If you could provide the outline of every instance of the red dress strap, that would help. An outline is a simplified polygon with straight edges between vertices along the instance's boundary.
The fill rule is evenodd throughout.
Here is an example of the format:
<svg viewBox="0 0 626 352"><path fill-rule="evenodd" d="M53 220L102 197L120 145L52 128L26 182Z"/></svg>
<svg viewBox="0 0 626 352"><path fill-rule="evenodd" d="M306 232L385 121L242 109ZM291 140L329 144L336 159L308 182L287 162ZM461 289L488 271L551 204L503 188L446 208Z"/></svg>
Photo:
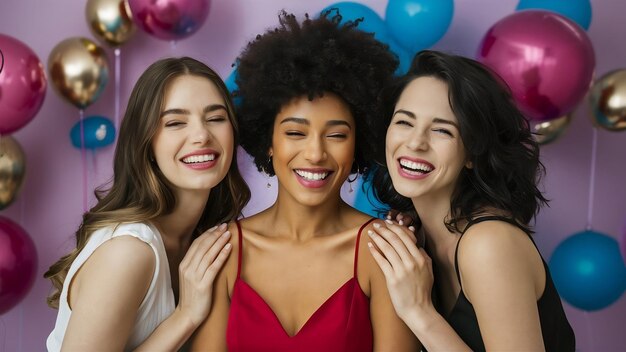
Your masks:
<svg viewBox="0 0 626 352"><path fill-rule="evenodd" d="M240 223L237 219L236 222L238 233L239 245L238 258L237 279L241 278L240 277L242 262L243 241L242 236L242 231Z"/></svg>
<svg viewBox="0 0 626 352"><path fill-rule="evenodd" d="M375 218L371 218L361 226L359 230L357 235L355 248L354 265L354 272L353 277L355 278L357 277L358 257L360 239L363 229L373 221L375 220Z"/></svg>

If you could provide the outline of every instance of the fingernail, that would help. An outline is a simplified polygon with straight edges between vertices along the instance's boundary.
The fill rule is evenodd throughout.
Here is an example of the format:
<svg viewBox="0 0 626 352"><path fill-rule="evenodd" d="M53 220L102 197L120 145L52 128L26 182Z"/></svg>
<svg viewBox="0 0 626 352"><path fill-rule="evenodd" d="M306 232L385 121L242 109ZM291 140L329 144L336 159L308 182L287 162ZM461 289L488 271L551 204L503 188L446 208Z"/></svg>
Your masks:
<svg viewBox="0 0 626 352"><path fill-rule="evenodd" d="M221 237L225 238L230 236L231 235L229 231L227 231L223 233Z"/></svg>
<svg viewBox="0 0 626 352"><path fill-rule="evenodd" d="M390 220L385 220L385 222L387 222L388 224L392 224L394 223Z"/></svg>
<svg viewBox="0 0 626 352"><path fill-rule="evenodd" d="M377 229L381 227L382 226L378 223L374 223L373 226L373 227Z"/></svg>
<svg viewBox="0 0 626 352"><path fill-rule="evenodd" d="M207 230L210 231L214 231L218 228L217 224L216 226L214 226Z"/></svg>
<svg viewBox="0 0 626 352"><path fill-rule="evenodd" d="M387 215L386 218L387 219L391 220L389 219L391 219L391 215Z"/></svg>
<svg viewBox="0 0 626 352"><path fill-rule="evenodd" d="M223 224L219 225L219 229L222 230L226 228L227 226L227 224L225 223L221 223Z"/></svg>
<svg viewBox="0 0 626 352"><path fill-rule="evenodd" d="M367 244L370 249L373 249L373 244L370 242L367 243Z"/></svg>
<svg viewBox="0 0 626 352"><path fill-rule="evenodd" d="M373 236L374 234L374 232L370 230L367 231L369 232L367 232L369 236Z"/></svg>
<svg viewBox="0 0 626 352"><path fill-rule="evenodd" d="M397 217L397 219L402 219L405 217L401 214L400 213Z"/></svg>
<svg viewBox="0 0 626 352"><path fill-rule="evenodd" d="M415 232L415 228L416 227L412 226L407 227L410 229L408 230L412 230L410 231Z"/></svg>
<svg viewBox="0 0 626 352"><path fill-rule="evenodd" d="M401 225L403 225L403 221L401 220L399 220L399 225L403 226Z"/></svg>
<svg viewBox="0 0 626 352"><path fill-rule="evenodd" d="M231 243L227 243L224 247L225 250L230 250L232 246Z"/></svg>

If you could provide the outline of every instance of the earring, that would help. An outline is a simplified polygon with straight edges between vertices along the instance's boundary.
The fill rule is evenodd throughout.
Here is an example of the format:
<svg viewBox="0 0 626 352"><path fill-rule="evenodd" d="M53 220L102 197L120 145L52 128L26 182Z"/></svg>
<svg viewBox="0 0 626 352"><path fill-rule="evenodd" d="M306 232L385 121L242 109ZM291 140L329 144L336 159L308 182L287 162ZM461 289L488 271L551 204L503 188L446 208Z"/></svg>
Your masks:
<svg viewBox="0 0 626 352"><path fill-rule="evenodd" d="M349 184L349 193L353 193L354 189L353 191L352 183L356 181L358 178L358 170L353 179L348 178L347 180Z"/></svg>
<svg viewBox="0 0 626 352"><path fill-rule="evenodd" d="M269 172L270 165L272 165L272 155L270 154L268 158L268 164L266 172L268 174L267 179L267 183L266 188L270 189L271 187Z"/></svg>

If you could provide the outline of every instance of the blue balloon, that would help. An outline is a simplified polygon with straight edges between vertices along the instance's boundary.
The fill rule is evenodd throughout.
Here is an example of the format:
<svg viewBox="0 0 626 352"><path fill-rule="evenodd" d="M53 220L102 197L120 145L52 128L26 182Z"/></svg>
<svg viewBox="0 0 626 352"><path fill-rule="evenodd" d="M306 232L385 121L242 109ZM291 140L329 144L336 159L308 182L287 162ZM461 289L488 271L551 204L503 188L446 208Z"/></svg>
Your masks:
<svg viewBox="0 0 626 352"><path fill-rule="evenodd" d="M569 237L557 246L550 260L549 265L553 280L558 291L562 298L573 306L586 311L593 311L607 307L620 298L626 287L626 267L622 259L617 241L613 238L604 234L592 231L583 231Z"/></svg>
<svg viewBox="0 0 626 352"><path fill-rule="evenodd" d="M547 10L555 12L568 18L575 22L586 30L588 29L591 21L592 13L592 7L589 0L521 0L517 6L516 10L535 9Z"/></svg>
<svg viewBox="0 0 626 352"><path fill-rule="evenodd" d="M233 92L237 90L238 86L235 80L236 80L238 73L237 68L235 68L227 78L224 82L228 90L231 95L233 102L234 106L238 106L240 103L241 98L239 97L235 97L233 96Z"/></svg>
<svg viewBox="0 0 626 352"><path fill-rule="evenodd" d="M112 144L115 140L115 135L116 133L114 125L108 118L95 115L84 118L83 123L85 149L97 149ZM80 133L81 127L81 123L79 120L72 128L70 132L70 138L73 146L80 149L81 147L81 137Z"/></svg>
<svg viewBox="0 0 626 352"><path fill-rule="evenodd" d="M401 75L407 72L411 62L412 56L390 36L386 23L379 15L370 8L361 4L353 2L340 2L328 6L321 11L320 14L330 10L329 18L338 13L333 9L336 9L342 18L340 23L344 24L349 21L354 21L362 18L357 27L361 31L374 34L374 38L383 43L388 45L391 52L396 55L399 61L399 66L395 73Z"/></svg>
<svg viewBox="0 0 626 352"><path fill-rule="evenodd" d="M389 206L378 201L374 194L373 185L371 184L371 180L369 177L364 179L361 187L357 187L356 191L357 193L353 205L356 209L373 217L384 217L389 210Z"/></svg>
<svg viewBox="0 0 626 352"><path fill-rule="evenodd" d="M438 41L446 32L452 20L454 9L454 0L389 0L386 10L385 18L389 32L395 39L398 43L412 54L429 47Z"/></svg>

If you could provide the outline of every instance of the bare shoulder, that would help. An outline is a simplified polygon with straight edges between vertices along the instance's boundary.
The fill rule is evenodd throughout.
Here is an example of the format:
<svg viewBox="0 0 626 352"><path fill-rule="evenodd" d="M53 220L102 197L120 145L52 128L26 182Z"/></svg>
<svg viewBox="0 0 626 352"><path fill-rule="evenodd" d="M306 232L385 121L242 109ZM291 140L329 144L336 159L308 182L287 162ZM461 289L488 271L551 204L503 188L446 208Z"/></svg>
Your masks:
<svg viewBox="0 0 626 352"><path fill-rule="evenodd" d="M469 297L477 286L490 286L511 285L515 282L528 284L533 286L538 294L542 293L545 282L545 273L541 257L529 236L518 227L503 221L486 221L474 225L464 234L460 241L457 254L459 270L461 274L461 282Z"/></svg>

